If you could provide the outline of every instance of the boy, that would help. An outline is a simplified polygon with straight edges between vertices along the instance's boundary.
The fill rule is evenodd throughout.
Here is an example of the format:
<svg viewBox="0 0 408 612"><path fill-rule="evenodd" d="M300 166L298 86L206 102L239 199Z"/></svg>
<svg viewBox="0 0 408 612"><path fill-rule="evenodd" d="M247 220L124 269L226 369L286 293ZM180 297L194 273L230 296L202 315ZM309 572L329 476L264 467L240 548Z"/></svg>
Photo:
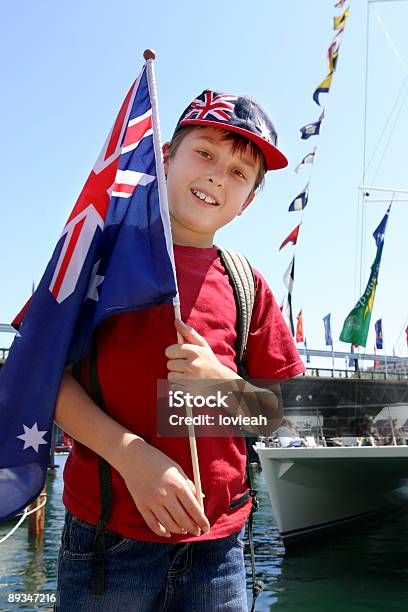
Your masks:
<svg viewBox="0 0 408 612"><path fill-rule="evenodd" d="M173 307L167 305L111 316L96 329L96 357L84 359L78 382L69 372L63 376L54 421L75 440L64 471L64 503L67 509L58 566L59 610L108 610L171 611L239 612L247 609L242 535L251 506L245 474L246 453L244 437L202 437L196 438L204 497L204 513L195 496L188 438L158 437L156 419L156 381L162 378L179 385L194 380L240 380L234 359L237 319L233 292L213 241L215 232L242 212L252 201L266 171L287 166L287 160L275 146L277 135L267 115L253 99L206 90L191 103L181 116L172 139L163 148L182 320L174 322ZM305 370L271 292L261 275L256 272L256 295L245 359L250 378L283 380L300 374ZM103 551L106 571L103 588L95 598L95 567L94 546L101 506L107 520ZM282 415L278 388L263 395L262 411L267 415L269 433L279 427ZM112 467L109 512L98 485L98 454ZM97 377L106 413L96 405L90 379ZM176 343L176 329L186 342Z"/></svg>

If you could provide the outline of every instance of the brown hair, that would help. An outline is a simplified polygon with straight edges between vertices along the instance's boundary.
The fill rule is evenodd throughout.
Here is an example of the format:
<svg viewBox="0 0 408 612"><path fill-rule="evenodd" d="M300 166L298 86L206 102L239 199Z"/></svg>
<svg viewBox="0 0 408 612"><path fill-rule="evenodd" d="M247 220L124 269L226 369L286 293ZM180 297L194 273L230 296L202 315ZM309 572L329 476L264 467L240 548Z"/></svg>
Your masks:
<svg viewBox="0 0 408 612"><path fill-rule="evenodd" d="M233 153L237 153L244 154L249 146L249 152L255 160L260 162L260 167L250 194L255 192L258 188L262 188L264 185L264 178L266 171L266 163L262 152L253 142L240 134L220 128L220 132L222 132L222 140L232 141L232 149ZM177 150L185 136L192 131L197 129L201 129L206 126L194 125L190 125L186 126L182 126L174 133L169 146L169 156L171 159L175 155Z"/></svg>

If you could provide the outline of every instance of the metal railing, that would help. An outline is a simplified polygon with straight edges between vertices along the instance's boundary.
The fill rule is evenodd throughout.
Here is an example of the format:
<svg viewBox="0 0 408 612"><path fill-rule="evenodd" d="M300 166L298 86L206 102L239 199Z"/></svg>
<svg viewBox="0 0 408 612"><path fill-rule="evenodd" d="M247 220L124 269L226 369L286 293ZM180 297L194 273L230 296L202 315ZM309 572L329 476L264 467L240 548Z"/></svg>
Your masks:
<svg viewBox="0 0 408 612"><path fill-rule="evenodd" d="M377 380L408 380L408 371L398 371L388 370L387 372L383 371L367 370L347 370L327 368L320 368L307 368L304 375L308 376L330 378L362 379Z"/></svg>
<svg viewBox="0 0 408 612"><path fill-rule="evenodd" d="M404 410L404 416L392 407L384 408L376 415L366 416L361 408L360 416L350 416L343 417L338 414L334 416L329 414L332 410L325 409L317 410L315 415L302 416L301 413L286 415L280 428L268 436L259 436L258 440L268 447L332 447L389 446L408 446L408 406Z"/></svg>

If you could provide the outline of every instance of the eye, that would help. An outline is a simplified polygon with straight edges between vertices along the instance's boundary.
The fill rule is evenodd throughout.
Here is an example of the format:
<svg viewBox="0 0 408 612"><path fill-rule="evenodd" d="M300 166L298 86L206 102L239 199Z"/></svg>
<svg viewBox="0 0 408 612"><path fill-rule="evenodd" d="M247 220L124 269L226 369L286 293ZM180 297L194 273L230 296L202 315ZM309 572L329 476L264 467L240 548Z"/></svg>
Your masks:
<svg viewBox="0 0 408 612"><path fill-rule="evenodd" d="M242 179L246 180L246 176L243 174L241 170L237 169L234 170L235 175Z"/></svg>
<svg viewBox="0 0 408 612"><path fill-rule="evenodd" d="M203 150L199 150L197 151L202 157L206 158L210 158L210 154L207 151Z"/></svg>

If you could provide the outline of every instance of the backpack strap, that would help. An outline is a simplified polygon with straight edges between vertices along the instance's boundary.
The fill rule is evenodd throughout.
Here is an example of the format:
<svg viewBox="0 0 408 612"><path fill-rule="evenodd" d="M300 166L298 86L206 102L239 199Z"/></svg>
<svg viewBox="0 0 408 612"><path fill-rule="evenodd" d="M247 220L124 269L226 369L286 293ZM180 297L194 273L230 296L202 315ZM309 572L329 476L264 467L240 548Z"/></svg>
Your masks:
<svg viewBox="0 0 408 612"><path fill-rule="evenodd" d="M245 355L256 291L256 280L251 266L246 258L238 252L223 248L217 247L218 253L226 271L233 289L237 312L237 329L236 358L238 374L244 378L249 374L245 362ZM252 601L251 612L255 611L256 599L264 589L264 583L256 579L255 556L253 537L253 515L258 510L259 506L256 496L257 491L253 487L249 464L249 446L252 442L252 437L245 436L246 448L246 473L249 486L249 494L252 499L252 506L248 521L248 536L251 558L252 582L252 591L253 597Z"/></svg>
<svg viewBox="0 0 408 612"><path fill-rule="evenodd" d="M244 360L245 351L248 338L251 319L255 299L256 287L256 280L251 266L246 258L238 252L223 248L217 247L218 253L226 271L233 289L237 310L237 331L236 358L239 372L243 369L246 371Z"/></svg>
<svg viewBox="0 0 408 612"><path fill-rule="evenodd" d="M111 512L112 500L112 486L111 465L103 458L98 456L98 471L100 488L101 512L96 528L94 543L94 554L91 563L92 568L90 589L93 596L96 597L103 595L105 591L106 548L105 535L106 526ZM90 382L92 393L92 398L102 411L107 412L100 385L97 370L97 344L96 333L94 333L91 349L90 360Z"/></svg>

